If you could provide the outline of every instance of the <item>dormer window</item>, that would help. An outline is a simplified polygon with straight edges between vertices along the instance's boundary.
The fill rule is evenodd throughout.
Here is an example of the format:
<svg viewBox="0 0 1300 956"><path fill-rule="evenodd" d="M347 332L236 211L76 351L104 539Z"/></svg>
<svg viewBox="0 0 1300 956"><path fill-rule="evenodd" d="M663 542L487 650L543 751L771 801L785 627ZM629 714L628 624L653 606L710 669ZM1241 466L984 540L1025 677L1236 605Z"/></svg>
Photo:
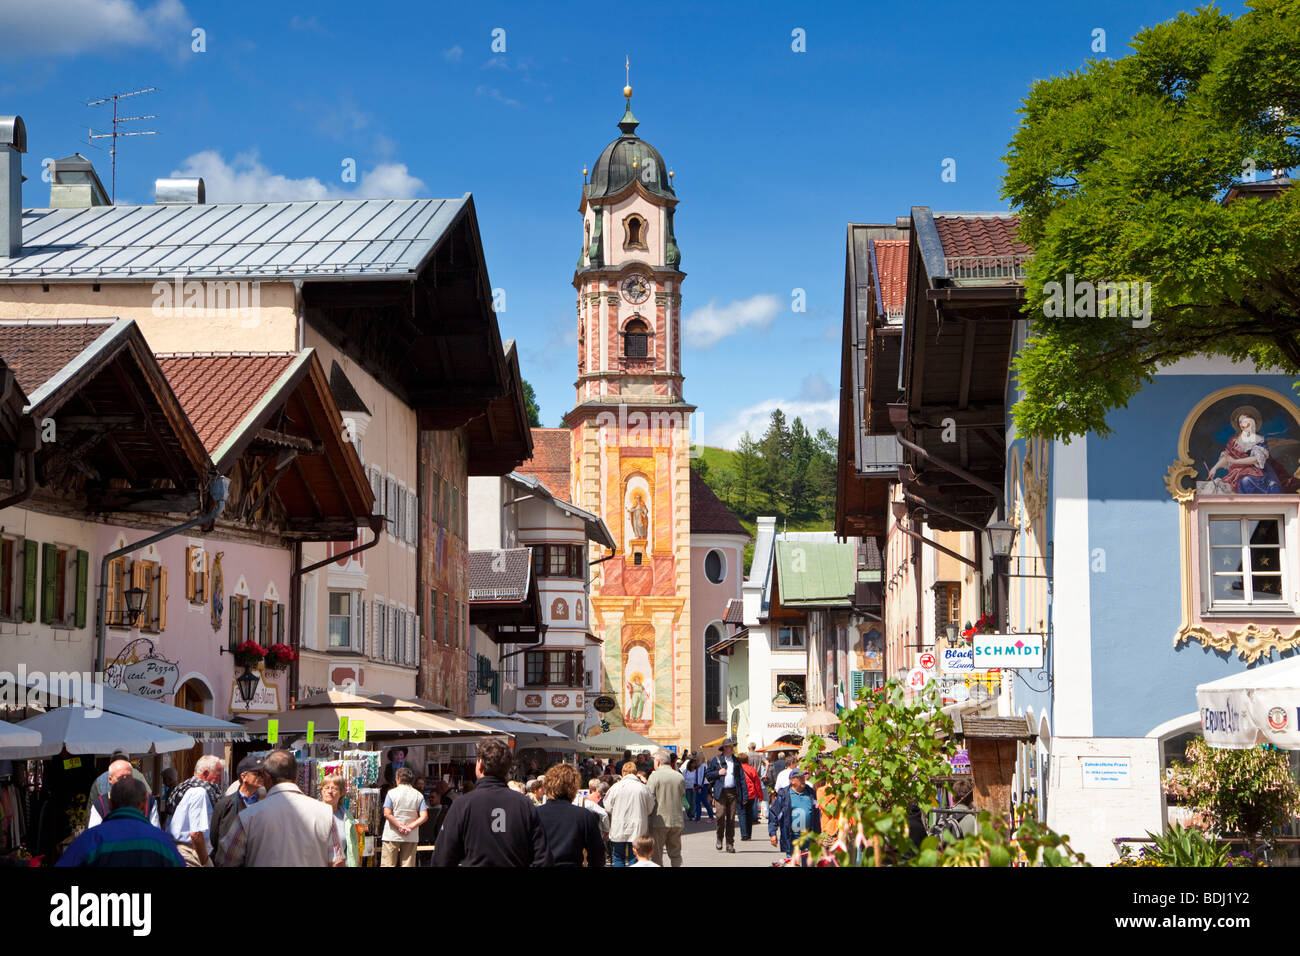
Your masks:
<svg viewBox="0 0 1300 956"><path fill-rule="evenodd" d="M625 236L623 247L626 251L632 249L647 251L648 247L646 242L647 228L646 221L640 216L635 213L625 218L624 222Z"/></svg>
<svg viewBox="0 0 1300 956"><path fill-rule="evenodd" d="M635 359L643 359L648 357L648 328L644 321L637 319L632 319L627 325L624 331L625 340L624 345L624 354L626 358Z"/></svg>

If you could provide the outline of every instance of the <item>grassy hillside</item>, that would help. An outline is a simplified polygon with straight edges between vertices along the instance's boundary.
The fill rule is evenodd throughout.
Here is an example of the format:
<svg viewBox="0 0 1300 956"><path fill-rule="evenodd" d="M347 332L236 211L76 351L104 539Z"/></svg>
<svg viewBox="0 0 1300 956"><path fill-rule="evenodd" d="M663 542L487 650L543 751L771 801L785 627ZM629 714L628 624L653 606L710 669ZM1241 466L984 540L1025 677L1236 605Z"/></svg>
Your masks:
<svg viewBox="0 0 1300 956"><path fill-rule="evenodd" d="M757 516L777 514L777 510L762 498L757 501L751 501L748 509L744 510L727 503L752 538L756 535ZM710 473L723 469L734 471L733 459L735 453L728 450L706 446L700 446L700 456L707 463ZM777 520L777 531L828 531L833 529L833 522L826 520ZM752 541L745 547L744 560L747 575L752 562L753 546ZM706 480L716 492L717 488L706 475Z"/></svg>

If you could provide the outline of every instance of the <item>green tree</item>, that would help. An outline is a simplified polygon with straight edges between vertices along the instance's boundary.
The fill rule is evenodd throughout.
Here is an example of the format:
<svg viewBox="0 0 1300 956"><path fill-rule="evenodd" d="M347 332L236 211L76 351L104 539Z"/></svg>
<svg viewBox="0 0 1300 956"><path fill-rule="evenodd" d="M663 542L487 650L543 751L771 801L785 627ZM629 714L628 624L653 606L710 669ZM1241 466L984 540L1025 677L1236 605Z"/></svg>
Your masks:
<svg viewBox="0 0 1300 956"><path fill-rule="evenodd" d="M790 428L790 455L786 488L788 514L798 517L808 517L816 512L813 491L810 482L810 471L813 467L816 454L816 446L813 438L800 418L796 416Z"/></svg>
<svg viewBox="0 0 1300 956"><path fill-rule="evenodd" d="M1006 159L1003 195L1019 210L1021 238L1035 250L1025 278L1025 313L1033 318L1032 333L1013 366L1025 396L1014 409L1017 432L1059 438L1093 431L1106 436L1108 412L1127 404L1160 366L1185 356L1215 354L1300 374L1300 191L1288 190L1278 199L1244 198L1220 202L1232 185L1300 164L1300 0L1250 0L1246 14L1234 19L1209 6L1137 33L1128 57L1090 61L1079 71L1034 83L1021 108L1022 118ZM1072 281L1150 283L1149 314L1137 317L1087 317L1087 306L1059 316L1060 292L1048 283L1064 283Z"/></svg>
<svg viewBox="0 0 1300 956"><path fill-rule="evenodd" d="M690 459L690 466L700 477L708 482L708 478L710 471L709 464L702 455L697 457Z"/></svg>
<svg viewBox="0 0 1300 956"><path fill-rule="evenodd" d="M524 380L522 384L524 401L529 428L541 428L540 409L533 387L528 381Z"/></svg>
<svg viewBox="0 0 1300 956"><path fill-rule="evenodd" d="M767 431L759 442L758 448L762 461L760 479L771 507L788 516L788 509L791 468L791 435L783 411L779 408L772 411Z"/></svg>
<svg viewBox="0 0 1300 956"><path fill-rule="evenodd" d="M738 503L741 513L751 518L754 513L750 509L750 503L763 469L763 463L760 450L747 430L738 442L733 460L735 471L735 492L738 498Z"/></svg>

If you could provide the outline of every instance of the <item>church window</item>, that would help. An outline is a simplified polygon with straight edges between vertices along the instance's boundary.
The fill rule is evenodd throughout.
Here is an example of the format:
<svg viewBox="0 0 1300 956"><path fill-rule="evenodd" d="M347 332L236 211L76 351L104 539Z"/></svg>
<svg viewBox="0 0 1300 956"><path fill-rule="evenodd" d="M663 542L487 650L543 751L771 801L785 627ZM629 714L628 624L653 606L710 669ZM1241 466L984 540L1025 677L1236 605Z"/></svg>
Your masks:
<svg viewBox="0 0 1300 956"><path fill-rule="evenodd" d="M641 319L633 319L627 325L624 333L625 337L624 348L625 358L648 358L648 327Z"/></svg>
<svg viewBox="0 0 1300 956"><path fill-rule="evenodd" d="M638 215L632 213L624 221L625 236L624 249L630 249L647 250L646 235L646 221Z"/></svg>

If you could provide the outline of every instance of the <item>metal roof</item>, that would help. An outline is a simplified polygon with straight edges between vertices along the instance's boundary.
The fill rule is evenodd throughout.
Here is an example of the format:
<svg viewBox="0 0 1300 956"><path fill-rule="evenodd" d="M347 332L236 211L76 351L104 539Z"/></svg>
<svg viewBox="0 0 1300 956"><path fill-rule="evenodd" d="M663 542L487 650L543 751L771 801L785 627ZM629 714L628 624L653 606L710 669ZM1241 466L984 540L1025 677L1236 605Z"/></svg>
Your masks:
<svg viewBox="0 0 1300 956"><path fill-rule="evenodd" d="M775 555L782 606L848 606L854 592L855 574L855 549L853 545L832 540L790 540L784 537L776 542Z"/></svg>
<svg viewBox="0 0 1300 956"><path fill-rule="evenodd" d="M458 199L389 199L120 206L23 210L23 245L16 258L0 259L0 280L69 281L136 281L174 276L273 279L409 278L415 274L471 200L468 193Z"/></svg>

